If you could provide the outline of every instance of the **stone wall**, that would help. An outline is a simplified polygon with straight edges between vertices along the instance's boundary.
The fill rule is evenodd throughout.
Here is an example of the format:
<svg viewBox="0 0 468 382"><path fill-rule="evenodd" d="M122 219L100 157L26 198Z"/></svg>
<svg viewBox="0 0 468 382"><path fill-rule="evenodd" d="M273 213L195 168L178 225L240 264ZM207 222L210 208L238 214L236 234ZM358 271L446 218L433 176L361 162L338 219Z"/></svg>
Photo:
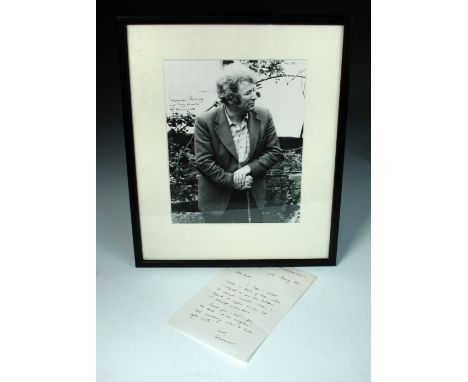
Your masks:
<svg viewBox="0 0 468 382"><path fill-rule="evenodd" d="M266 199L269 205L296 205L300 204L301 177L301 173L297 171L298 172L282 173L273 173L267 175L267 186Z"/></svg>

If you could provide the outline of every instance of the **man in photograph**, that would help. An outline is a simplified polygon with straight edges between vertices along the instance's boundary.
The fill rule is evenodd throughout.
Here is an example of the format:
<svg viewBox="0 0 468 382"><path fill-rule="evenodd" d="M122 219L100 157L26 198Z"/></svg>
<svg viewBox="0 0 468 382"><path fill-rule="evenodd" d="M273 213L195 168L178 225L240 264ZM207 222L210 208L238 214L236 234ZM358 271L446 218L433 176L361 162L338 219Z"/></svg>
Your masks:
<svg viewBox="0 0 468 382"><path fill-rule="evenodd" d="M218 96L221 102L219 106L196 118L195 126L195 138L194 143L196 164L200 174L198 185L198 205L206 223L263 223L263 209L265 204L266 182L266 172L282 159L282 152L271 114L267 109L255 106L255 102L259 96L256 86L257 80L256 74L245 66L235 63L225 67L222 75L216 82Z"/></svg>

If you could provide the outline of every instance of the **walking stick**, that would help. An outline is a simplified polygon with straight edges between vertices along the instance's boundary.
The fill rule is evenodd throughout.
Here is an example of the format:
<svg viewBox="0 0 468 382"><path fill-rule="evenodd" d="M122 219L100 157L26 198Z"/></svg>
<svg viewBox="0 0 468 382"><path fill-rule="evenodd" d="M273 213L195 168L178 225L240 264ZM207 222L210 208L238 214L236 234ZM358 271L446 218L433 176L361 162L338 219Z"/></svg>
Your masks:
<svg viewBox="0 0 468 382"><path fill-rule="evenodd" d="M250 198L250 191L247 190L246 194L247 196L247 201L248 219L248 223L251 223L251 215ZM239 169L243 167L241 164L238 164L238 167Z"/></svg>
<svg viewBox="0 0 468 382"><path fill-rule="evenodd" d="M248 215L248 222L251 223L251 217L250 200L250 191L247 191L247 199Z"/></svg>

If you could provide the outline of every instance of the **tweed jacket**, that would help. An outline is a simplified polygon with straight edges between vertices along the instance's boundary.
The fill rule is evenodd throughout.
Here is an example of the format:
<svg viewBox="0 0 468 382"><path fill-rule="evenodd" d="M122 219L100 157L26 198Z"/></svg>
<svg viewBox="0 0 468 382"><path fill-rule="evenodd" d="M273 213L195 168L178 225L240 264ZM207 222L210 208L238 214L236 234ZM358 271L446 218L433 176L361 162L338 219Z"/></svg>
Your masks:
<svg viewBox="0 0 468 382"><path fill-rule="evenodd" d="M265 203L266 181L266 172L282 159L282 152L270 112L266 108L257 107L249 113L248 124L250 143L250 153L245 163L239 164L235 146L230 127L224 111L224 106L220 105L215 109L197 117L195 124L194 143L196 164L200 174L198 185L198 203L200 211L218 216L224 212L230 200L234 188L233 173L240 167L247 164L251 167L251 175L254 180L250 191L258 207L263 208Z"/></svg>

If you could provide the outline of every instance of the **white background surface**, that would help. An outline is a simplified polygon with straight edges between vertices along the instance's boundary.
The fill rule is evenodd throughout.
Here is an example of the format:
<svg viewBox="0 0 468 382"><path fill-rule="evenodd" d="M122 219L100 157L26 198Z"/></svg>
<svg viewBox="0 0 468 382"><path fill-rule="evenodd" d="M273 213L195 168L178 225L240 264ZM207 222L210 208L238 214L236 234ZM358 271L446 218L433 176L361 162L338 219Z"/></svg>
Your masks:
<svg viewBox="0 0 468 382"><path fill-rule="evenodd" d="M138 269L134 267L130 241L118 249L102 235L98 240L97 277L97 373L99 382L182 381L244 381L249 382L278 381L335 381L358 382L370 380L370 268L369 163L351 153L346 156L348 165L344 181L343 212L339 250L338 267L305 267L301 269L316 275L317 279L269 336L249 362L245 364L192 339L165 323L185 302L206 285L222 268L162 268ZM124 224L121 234L130 240ZM109 181L107 191L114 187Z"/></svg>

